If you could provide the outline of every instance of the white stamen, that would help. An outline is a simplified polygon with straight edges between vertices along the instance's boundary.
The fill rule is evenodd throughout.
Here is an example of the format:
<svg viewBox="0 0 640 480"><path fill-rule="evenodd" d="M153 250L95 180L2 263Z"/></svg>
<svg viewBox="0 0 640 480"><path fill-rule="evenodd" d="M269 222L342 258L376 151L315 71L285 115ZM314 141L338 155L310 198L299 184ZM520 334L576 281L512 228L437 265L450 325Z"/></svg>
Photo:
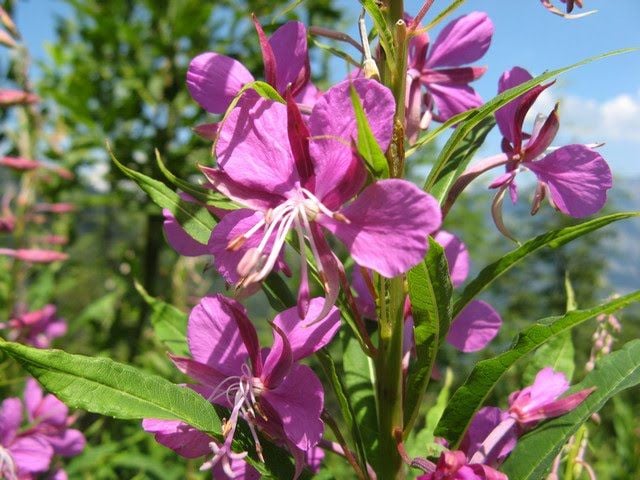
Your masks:
<svg viewBox="0 0 640 480"><path fill-rule="evenodd" d="M7 450L0 446L0 475L7 480L17 480L16 470L16 466L11 456Z"/></svg>

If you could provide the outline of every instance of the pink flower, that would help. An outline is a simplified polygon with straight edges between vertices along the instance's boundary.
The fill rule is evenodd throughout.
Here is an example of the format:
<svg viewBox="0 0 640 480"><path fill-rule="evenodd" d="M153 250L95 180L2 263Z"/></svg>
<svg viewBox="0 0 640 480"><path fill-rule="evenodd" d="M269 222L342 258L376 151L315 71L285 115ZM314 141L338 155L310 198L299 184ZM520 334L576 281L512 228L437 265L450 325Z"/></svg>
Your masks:
<svg viewBox="0 0 640 480"><path fill-rule="evenodd" d="M28 379L25 387L24 400L27 416L27 425L22 425L23 409L21 401L17 398L6 398L0 408L0 476L12 480L32 478L32 475L45 472L49 469L53 455L72 456L78 455L84 448L86 442L84 436L80 431L68 428L72 420L68 415L68 408L52 395L43 395L42 391L35 380Z"/></svg>
<svg viewBox="0 0 640 480"><path fill-rule="evenodd" d="M352 148L357 132L349 91L352 84L360 97L373 132L383 151L391 141L394 102L390 91L375 81L358 79L340 83L324 94L316 104L306 124L291 97L286 105L262 99L251 105L244 104L233 110L221 129L216 149L219 168L202 168L213 187L246 208L228 212L213 231L211 241L216 267L229 282L246 287L261 281L269 274L280 257L288 232L294 230L301 246L301 285L298 296L298 304L302 317L308 305L309 284L304 250L309 247L327 294L323 315L337 298L340 268L324 237L321 226L338 237L347 247L356 263L389 278L404 273L424 257L427 247L427 235L440 227L441 215L437 201L407 181L395 179L377 181L364 189L353 202L348 203L364 186L367 174L363 163Z"/></svg>
<svg viewBox="0 0 640 480"><path fill-rule="evenodd" d="M548 367L543 369L537 374L533 384L519 391L512 393L509 397L509 409L505 411L491 407L481 409L476 415L461 445L466 448L472 462L490 464L495 464L503 460L514 448L518 437L535 427L541 421L557 417L573 410L593 392L596 387L585 389L565 397L559 398L569 387L569 383L563 373L556 373L552 368Z"/></svg>
<svg viewBox="0 0 640 480"><path fill-rule="evenodd" d="M324 393L320 381L309 367L299 364L299 360L310 355L327 344L335 334L340 324L339 311L334 307L322 320L311 323L300 319L295 308L289 309L276 316L273 322L274 342L271 349L260 349L257 333L247 316L245 309L236 301L220 295L204 298L191 312L188 323L187 338L192 358L173 357L173 361L182 372L201 382L193 388L212 402L230 408L230 415L223 428L224 441L222 445L214 444L214 458L208 466L221 462L230 470L233 462L242 458L242 454L232 453L231 446L238 419L242 418L247 421L258 446L259 442L255 433L256 428L265 431L269 437L286 445L298 460L303 453L315 447L322 435L323 425L320 416L324 402ZM210 437L180 422L148 419L142 422L145 430L155 433L157 441L185 456L195 458L211 451ZM319 312L324 302L320 299L311 299L309 308L314 317Z"/></svg>
<svg viewBox="0 0 640 480"><path fill-rule="evenodd" d="M0 107L4 107L8 106L30 104L36 103L40 100L36 95L22 91L18 90L6 89L0 89Z"/></svg>
<svg viewBox="0 0 640 480"><path fill-rule="evenodd" d="M595 388L586 389L563 398L559 398L570 386L564 374L560 372L556 373L552 368L546 367L538 373L532 385L510 395L508 413L513 418L525 429L530 429L542 420L556 417L571 411L593 392Z"/></svg>
<svg viewBox="0 0 640 480"><path fill-rule="evenodd" d="M15 170L22 171L27 171L36 169L42 166L41 162L20 157L14 157L7 156L0 158L0 166L4 166Z"/></svg>
<svg viewBox="0 0 640 480"><path fill-rule="evenodd" d="M493 32L493 24L484 12L472 12L453 21L445 26L429 50L429 38L427 33L418 34L410 41L407 77L407 134L411 142L415 140L420 129L428 128L431 118L443 122L457 114L482 105L482 100L468 84L485 74L486 67L464 67L463 65L479 60L489 48ZM426 91L423 97L423 87Z"/></svg>
<svg viewBox="0 0 640 480"><path fill-rule="evenodd" d="M45 213L57 213L57 214L74 212L76 208L74 204L66 202L62 203L40 203L34 206L34 212Z"/></svg>
<svg viewBox="0 0 640 480"><path fill-rule="evenodd" d="M9 328L9 338L13 341L20 341L34 346L38 348L48 348L52 340L65 334L67 330L67 325L64 319L57 317L56 312L56 307L53 305L47 305L41 309L21 314L5 323L0 323L0 328Z"/></svg>
<svg viewBox="0 0 640 480"><path fill-rule="evenodd" d="M550 84L543 86L538 86L507 104L495 112L498 126L503 136L502 149L509 158L507 165L507 172L491 184L491 188L501 188L497 198L508 187L514 203L517 199L517 192L515 184L515 176L521 168L531 170L538 178L538 186L531 213L537 212L542 200L548 195L554 207L568 215L579 218L594 214L602 208L606 200L608 189L612 187L612 174L606 162L593 148L579 144L568 145L548 151L550 146L559 128L559 121L556 107L546 119L538 117L530 135L523 133L523 123L530 108L537 98ZM531 74L518 66L500 76L498 92L502 92L531 79Z"/></svg>
<svg viewBox="0 0 640 480"><path fill-rule="evenodd" d="M307 35L305 27L301 22L291 21L278 28L269 39L266 38L259 23L254 19L259 36L263 55L265 70L265 80L283 96L288 86L290 86L292 94L299 102L312 105L319 93L309 81L310 72L307 48ZM233 99L241 90L243 86L254 81L254 77L244 65L232 58L213 52L209 52L198 55L191 61L187 74L187 86L192 97L208 112L218 114L225 113ZM208 135L216 132L214 126L200 127L201 133Z"/></svg>
<svg viewBox="0 0 640 480"><path fill-rule="evenodd" d="M507 480L507 476L500 472L486 465L478 463L473 463L468 460L465 453L461 451L445 451L441 455L435 467L435 471L419 476L417 480Z"/></svg>
<svg viewBox="0 0 640 480"><path fill-rule="evenodd" d="M52 263L58 261L63 261L67 259L68 255L64 253L52 250L36 249L16 249L0 248L0 255L4 255L12 257L18 260L30 263Z"/></svg>

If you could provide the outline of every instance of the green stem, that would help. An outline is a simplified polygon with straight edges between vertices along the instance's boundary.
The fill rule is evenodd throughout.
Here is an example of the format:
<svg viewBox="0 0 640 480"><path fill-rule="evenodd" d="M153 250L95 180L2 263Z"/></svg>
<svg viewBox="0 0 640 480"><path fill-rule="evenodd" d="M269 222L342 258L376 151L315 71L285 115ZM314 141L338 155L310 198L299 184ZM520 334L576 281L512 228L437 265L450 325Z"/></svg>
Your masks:
<svg viewBox="0 0 640 480"><path fill-rule="evenodd" d="M398 452L395 431L403 428L403 374L402 370L403 312L404 294L402 277L387 279L379 277L380 290L379 329L380 336L378 356L376 360L376 386L379 406L378 413L380 453L380 465L378 475L379 480L395 480L404 478L402 458Z"/></svg>

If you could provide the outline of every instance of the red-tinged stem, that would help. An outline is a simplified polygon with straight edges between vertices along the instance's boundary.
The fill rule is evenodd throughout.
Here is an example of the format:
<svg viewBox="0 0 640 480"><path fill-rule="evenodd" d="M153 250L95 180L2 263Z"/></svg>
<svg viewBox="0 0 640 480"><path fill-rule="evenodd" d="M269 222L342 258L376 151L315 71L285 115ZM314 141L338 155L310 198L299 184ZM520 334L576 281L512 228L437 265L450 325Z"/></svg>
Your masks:
<svg viewBox="0 0 640 480"><path fill-rule="evenodd" d="M418 13L414 18L414 19L409 26L409 31L413 31L419 26L423 19L426 14L434 2L434 0L426 0Z"/></svg>

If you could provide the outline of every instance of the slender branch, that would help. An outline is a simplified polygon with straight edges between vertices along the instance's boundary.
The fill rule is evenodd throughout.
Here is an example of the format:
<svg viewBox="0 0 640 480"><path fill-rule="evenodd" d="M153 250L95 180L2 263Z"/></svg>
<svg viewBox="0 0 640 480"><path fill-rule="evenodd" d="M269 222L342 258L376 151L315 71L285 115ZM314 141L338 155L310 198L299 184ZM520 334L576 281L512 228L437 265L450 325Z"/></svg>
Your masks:
<svg viewBox="0 0 640 480"><path fill-rule="evenodd" d="M342 456L347 460L354 470L358 479L364 480L369 477L375 480L375 472L372 478L371 475L365 475L361 467L358 463L350 449L348 448L347 443L338 426L336 421L327 410L323 410L321 414L321 418L329 427L335 436L338 443L328 441L324 439L320 439L320 446L324 449Z"/></svg>
<svg viewBox="0 0 640 480"><path fill-rule="evenodd" d="M356 48L359 52L364 54L363 48L357 40L345 33L337 31L322 27L312 26L307 29L311 35L319 36L340 41L347 43Z"/></svg>

